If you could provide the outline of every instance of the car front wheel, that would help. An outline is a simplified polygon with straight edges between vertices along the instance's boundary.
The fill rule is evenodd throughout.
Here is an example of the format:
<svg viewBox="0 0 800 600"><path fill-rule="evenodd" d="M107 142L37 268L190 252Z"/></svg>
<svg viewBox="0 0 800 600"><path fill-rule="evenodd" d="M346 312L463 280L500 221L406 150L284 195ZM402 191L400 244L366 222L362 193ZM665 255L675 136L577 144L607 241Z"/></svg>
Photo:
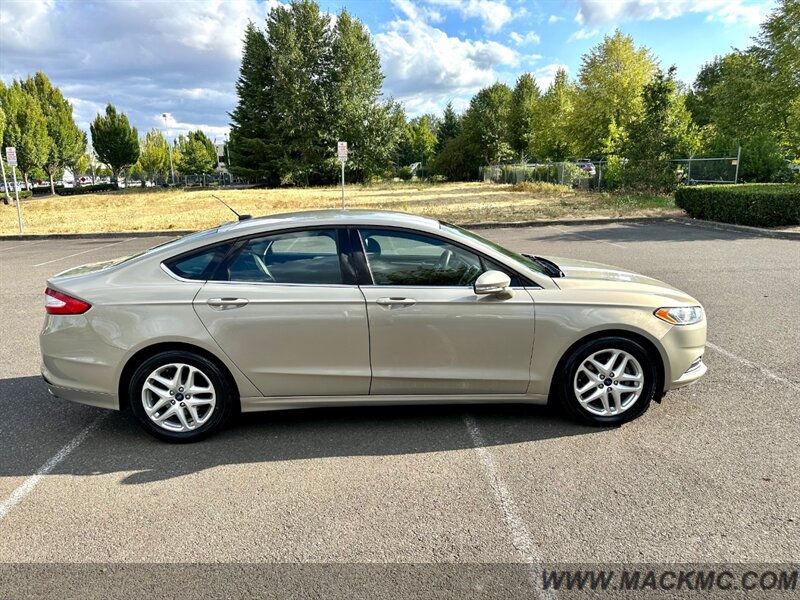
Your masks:
<svg viewBox="0 0 800 600"><path fill-rule="evenodd" d="M230 415L233 405L232 389L226 378L215 364L204 357L190 352L178 351L169 351L152 356L136 369L130 381L129 396L132 411L143 428L156 438L170 442L191 442L204 438L220 428Z"/></svg>
<svg viewBox="0 0 800 600"><path fill-rule="evenodd" d="M618 425L634 419L644 413L655 396L658 383L658 370L650 354L637 342L622 337L608 337L590 341L576 349L567 360L561 381L561 394L562 403L568 414L585 423L602 426Z"/></svg>

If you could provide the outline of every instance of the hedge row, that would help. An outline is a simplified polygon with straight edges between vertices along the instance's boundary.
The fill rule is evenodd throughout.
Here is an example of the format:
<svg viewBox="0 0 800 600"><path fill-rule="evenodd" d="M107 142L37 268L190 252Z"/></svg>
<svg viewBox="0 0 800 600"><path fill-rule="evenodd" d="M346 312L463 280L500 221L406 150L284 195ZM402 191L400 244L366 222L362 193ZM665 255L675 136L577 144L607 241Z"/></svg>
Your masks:
<svg viewBox="0 0 800 600"><path fill-rule="evenodd" d="M800 224L800 185L792 184L732 184L724 185L682 187L677 189L675 193L676 204L691 216L697 218L722 222L761 227L796 225Z"/></svg>
<svg viewBox="0 0 800 600"><path fill-rule="evenodd" d="M108 191L117 189L115 185L110 183L99 183L101 184L88 185L70 188L60 187L56 188L56 194L60 196L70 196L104 191Z"/></svg>

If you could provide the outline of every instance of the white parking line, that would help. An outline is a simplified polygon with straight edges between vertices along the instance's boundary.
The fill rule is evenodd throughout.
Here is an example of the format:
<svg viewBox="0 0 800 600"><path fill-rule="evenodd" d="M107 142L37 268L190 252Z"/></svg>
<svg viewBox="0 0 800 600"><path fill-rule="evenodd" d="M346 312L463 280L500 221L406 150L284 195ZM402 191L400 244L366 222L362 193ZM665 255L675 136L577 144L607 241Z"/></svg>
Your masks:
<svg viewBox="0 0 800 600"><path fill-rule="evenodd" d="M800 392L800 386L780 375L754 362L739 356L712 343L707 340L706 346L727 357L737 361L749 367L756 369L760 371L769 378L782 383Z"/></svg>
<svg viewBox="0 0 800 600"><path fill-rule="evenodd" d="M83 442L90 432L98 426L109 413L105 412L97 417L51 458L17 488L0 505L0 521L6 517L13 508L39 484L44 477L48 474L61 462L68 456Z"/></svg>
<svg viewBox="0 0 800 600"><path fill-rule="evenodd" d="M512 537L512 543L524 562L530 566L536 597L543 599L554 599L552 591L541 589L538 585L539 566L543 562L540 550L534 542L525 523L518 513L514 500L499 473L486 446L486 441L477 423L471 415L464 415L463 419L475 449L483 465L491 487L500 506L505 524Z"/></svg>
<svg viewBox="0 0 800 600"><path fill-rule="evenodd" d="M9 247L0 247L0 252L4 252L8 251L25 246L25 247L29 247L35 245L43 243L48 240L40 240L42 241L25 242ZM0 241L3 241L1 237Z"/></svg>
<svg viewBox="0 0 800 600"><path fill-rule="evenodd" d="M129 238L120 241L89 249L84 251L69 255L61 257L34 265L34 267L39 267L70 258L105 248L113 246L129 241L134 238Z"/></svg>
<svg viewBox="0 0 800 600"><path fill-rule="evenodd" d="M548 226L568 235L571 235L579 237L595 242L603 243L627 250L627 246L594 238L580 233L574 232L568 230L554 225Z"/></svg>

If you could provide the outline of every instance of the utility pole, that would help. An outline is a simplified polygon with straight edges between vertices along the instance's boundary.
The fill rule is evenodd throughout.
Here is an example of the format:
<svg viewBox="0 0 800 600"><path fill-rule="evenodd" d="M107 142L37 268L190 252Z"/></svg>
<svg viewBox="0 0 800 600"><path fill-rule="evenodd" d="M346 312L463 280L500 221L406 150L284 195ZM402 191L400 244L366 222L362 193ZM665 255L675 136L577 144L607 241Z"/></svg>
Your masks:
<svg viewBox="0 0 800 600"><path fill-rule="evenodd" d="M169 151L170 166L172 186L176 185L175 184L175 177L173 164L172 149L172 145L169 140L169 131L167 117L167 113L161 113L164 120Z"/></svg>

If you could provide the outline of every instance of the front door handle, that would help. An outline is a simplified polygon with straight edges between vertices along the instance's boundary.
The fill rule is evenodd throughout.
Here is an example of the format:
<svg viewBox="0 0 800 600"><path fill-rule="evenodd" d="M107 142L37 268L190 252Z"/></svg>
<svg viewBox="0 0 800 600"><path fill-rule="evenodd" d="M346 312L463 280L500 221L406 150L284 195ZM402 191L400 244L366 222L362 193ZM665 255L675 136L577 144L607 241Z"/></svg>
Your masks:
<svg viewBox="0 0 800 600"><path fill-rule="evenodd" d="M232 309L242 307L248 304L249 300L241 298L235 298L226 297L222 298L212 298L207 300L207 304L211 307L220 310Z"/></svg>
<svg viewBox="0 0 800 600"><path fill-rule="evenodd" d="M400 297L385 297L376 299L377 304L384 306L410 306L416 304L416 300L412 298Z"/></svg>

